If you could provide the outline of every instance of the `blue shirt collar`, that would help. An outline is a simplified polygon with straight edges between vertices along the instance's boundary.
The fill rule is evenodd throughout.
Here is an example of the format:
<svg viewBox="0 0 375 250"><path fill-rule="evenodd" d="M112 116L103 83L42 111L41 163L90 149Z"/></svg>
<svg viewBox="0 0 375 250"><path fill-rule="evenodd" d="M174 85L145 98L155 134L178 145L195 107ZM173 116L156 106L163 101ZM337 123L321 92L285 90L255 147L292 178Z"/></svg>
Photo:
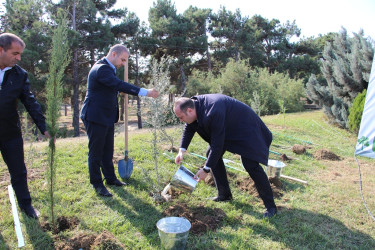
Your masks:
<svg viewBox="0 0 375 250"><path fill-rule="evenodd" d="M0 87L3 81L4 77L6 71L11 69L13 67L5 67L5 68L1 70L0 68Z"/></svg>
<svg viewBox="0 0 375 250"><path fill-rule="evenodd" d="M104 58L108 63L111 67L111 68L115 69L114 70L116 74L116 67L108 60L106 59L108 58Z"/></svg>

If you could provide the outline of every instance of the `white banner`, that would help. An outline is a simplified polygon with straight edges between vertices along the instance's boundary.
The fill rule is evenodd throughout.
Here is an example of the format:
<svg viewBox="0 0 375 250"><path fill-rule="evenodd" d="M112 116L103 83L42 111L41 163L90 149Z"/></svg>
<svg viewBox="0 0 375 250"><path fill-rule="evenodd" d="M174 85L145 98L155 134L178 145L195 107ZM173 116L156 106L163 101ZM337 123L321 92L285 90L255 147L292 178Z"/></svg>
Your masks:
<svg viewBox="0 0 375 250"><path fill-rule="evenodd" d="M356 146L355 155L359 155L372 158L375 158L375 98L375 54L374 57L370 77L365 102L360 128L358 135L357 145Z"/></svg>

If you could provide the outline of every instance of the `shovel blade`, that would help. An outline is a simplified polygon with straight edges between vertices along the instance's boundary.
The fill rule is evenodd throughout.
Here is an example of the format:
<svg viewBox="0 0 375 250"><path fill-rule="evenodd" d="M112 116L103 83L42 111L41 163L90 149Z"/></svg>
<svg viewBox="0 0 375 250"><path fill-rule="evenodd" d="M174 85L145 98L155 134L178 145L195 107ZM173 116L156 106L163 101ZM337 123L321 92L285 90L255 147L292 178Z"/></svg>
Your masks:
<svg viewBox="0 0 375 250"><path fill-rule="evenodd" d="M118 163L118 172L121 178L125 179L129 179L130 178L133 171L133 163L132 159L128 158L127 151L125 151L125 159L121 159Z"/></svg>

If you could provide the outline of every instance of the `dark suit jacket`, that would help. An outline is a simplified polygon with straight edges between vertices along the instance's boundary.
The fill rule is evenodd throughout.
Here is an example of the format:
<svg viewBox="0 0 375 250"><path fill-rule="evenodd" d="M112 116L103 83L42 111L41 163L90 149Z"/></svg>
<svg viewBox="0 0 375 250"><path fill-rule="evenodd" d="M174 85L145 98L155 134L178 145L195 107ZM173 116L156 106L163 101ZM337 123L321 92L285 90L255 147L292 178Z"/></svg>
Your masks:
<svg viewBox="0 0 375 250"><path fill-rule="evenodd" d="M119 110L117 97L119 92L124 92L133 95L138 95L140 88L119 79L116 75L114 69L110 66L105 58L103 58L96 63L91 69L88 76L86 96L81 111L80 119L108 126L112 126L119 120Z"/></svg>
<svg viewBox="0 0 375 250"><path fill-rule="evenodd" d="M22 102L28 112L39 129L43 134L46 130L45 118L43 114L41 107L30 90L30 83L26 71L17 65L15 66L5 72L3 81L0 92L0 140L6 140L15 138L21 135L21 129L19 117L17 109L18 99Z"/></svg>
<svg viewBox="0 0 375 250"><path fill-rule="evenodd" d="M209 167L215 167L225 150L231 152L261 163L267 165L269 152L269 147L272 141L272 134L263 122L249 106L233 98L220 94L207 94L192 97L195 104L197 115L197 121L190 124L186 124L184 129L180 147L187 149L196 131L204 140L208 142L211 148L211 152L208 156L206 164Z"/></svg>

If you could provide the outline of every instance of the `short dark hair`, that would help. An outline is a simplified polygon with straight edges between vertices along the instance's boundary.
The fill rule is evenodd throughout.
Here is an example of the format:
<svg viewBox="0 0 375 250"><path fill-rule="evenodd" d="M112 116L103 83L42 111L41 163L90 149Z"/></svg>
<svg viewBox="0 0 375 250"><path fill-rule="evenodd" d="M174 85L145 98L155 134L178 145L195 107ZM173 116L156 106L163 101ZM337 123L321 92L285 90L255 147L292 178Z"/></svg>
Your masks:
<svg viewBox="0 0 375 250"><path fill-rule="evenodd" d="M180 97L182 98L177 99L174 104L174 108L179 107L180 111L184 113L186 113L186 112L188 108L195 109L195 106L193 100L189 98L185 97Z"/></svg>
<svg viewBox="0 0 375 250"><path fill-rule="evenodd" d="M1 47L6 51L11 48L13 42L17 42L23 47L25 47L26 46L23 40L17 36L11 33L4 33L0 35L0 47Z"/></svg>

